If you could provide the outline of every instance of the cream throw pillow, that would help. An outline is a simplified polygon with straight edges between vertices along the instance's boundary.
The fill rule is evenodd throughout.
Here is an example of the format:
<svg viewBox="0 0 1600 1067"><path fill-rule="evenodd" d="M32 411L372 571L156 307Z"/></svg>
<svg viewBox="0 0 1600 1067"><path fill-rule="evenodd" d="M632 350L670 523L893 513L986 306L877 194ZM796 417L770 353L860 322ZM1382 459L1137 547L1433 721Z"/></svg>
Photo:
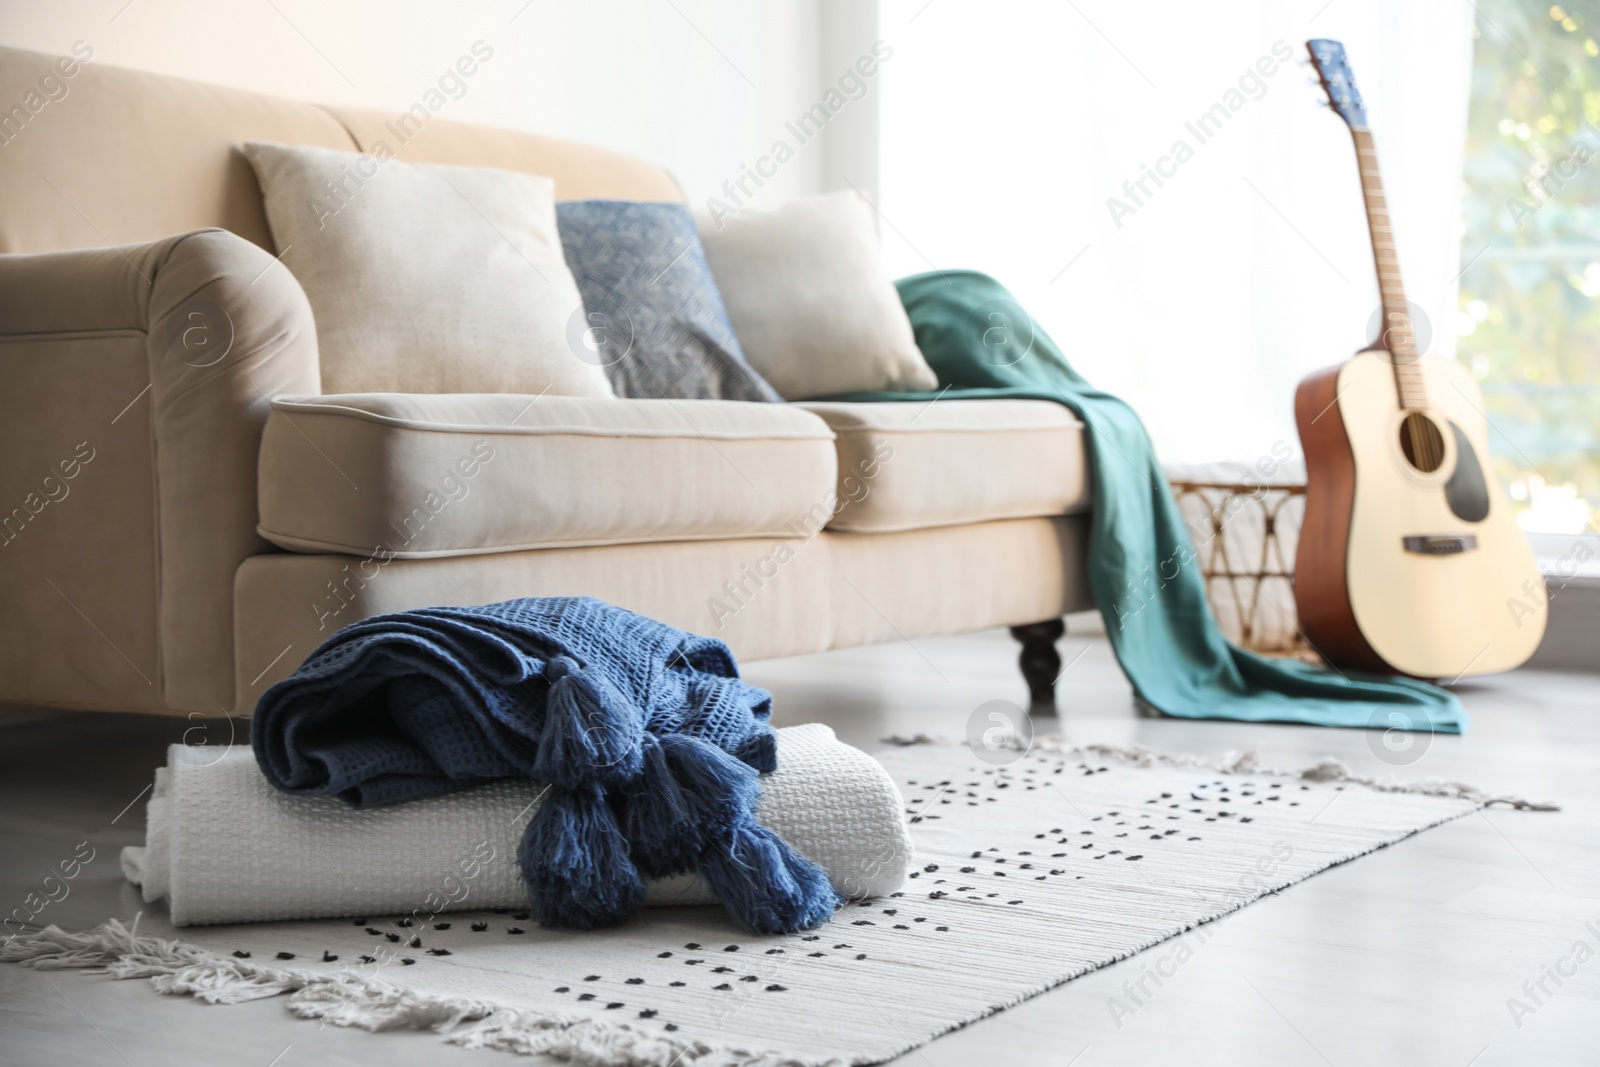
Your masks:
<svg viewBox="0 0 1600 1067"><path fill-rule="evenodd" d="M573 322L582 327L582 301L563 256L550 178L497 169L404 163L381 156L250 142L242 147L262 186L268 220L283 261L307 292L317 325L323 392L518 393L605 397L614 395L598 362L578 356L568 341Z"/></svg>
<svg viewBox="0 0 1600 1067"><path fill-rule="evenodd" d="M883 264L872 208L854 191L805 197L770 210L745 209L714 222L704 214L697 219L705 253L735 332L751 365L788 401L872 390L912 391L937 389L937 379L916 346L909 320Z"/></svg>

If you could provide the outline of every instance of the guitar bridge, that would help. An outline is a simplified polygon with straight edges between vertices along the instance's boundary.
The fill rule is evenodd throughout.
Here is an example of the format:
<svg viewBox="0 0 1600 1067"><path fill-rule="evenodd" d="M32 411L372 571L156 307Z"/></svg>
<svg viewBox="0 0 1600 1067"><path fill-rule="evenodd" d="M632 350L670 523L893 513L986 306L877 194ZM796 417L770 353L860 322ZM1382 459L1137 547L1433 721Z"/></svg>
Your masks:
<svg viewBox="0 0 1600 1067"><path fill-rule="evenodd" d="M1475 535L1415 535L1403 537L1403 545L1406 552L1428 555L1447 555L1458 554L1477 548L1477 539Z"/></svg>

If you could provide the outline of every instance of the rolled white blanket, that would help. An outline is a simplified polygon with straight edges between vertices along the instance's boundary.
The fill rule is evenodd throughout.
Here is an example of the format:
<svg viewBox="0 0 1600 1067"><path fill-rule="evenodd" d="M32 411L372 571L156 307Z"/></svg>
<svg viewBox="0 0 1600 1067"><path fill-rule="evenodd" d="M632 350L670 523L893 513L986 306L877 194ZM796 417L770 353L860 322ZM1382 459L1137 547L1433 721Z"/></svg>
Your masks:
<svg viewBox="0 0 1600 1067"><path fill-rule="evenodd" d="M249 748L217 749L174 745L157 774L148 807L146 845L122 850L122 870L149 903L165 899L174 926L415 912L423 916L450 911L527 907L527 893L515 858L522 831L538 805L542 784L523 780L496 781L459 793L376 809L356 810L335 797L305 798L278 793L262 776ZM776 730L778 770L762 777L761 820L794 848L824 868L836 890L848 899L885 895L902 885L912 852L899 792L884 769L867 754L838 741L829 727L814 724ZM650 904L709 904L717 902L699 878L687 876L651 884Z"/></svg>

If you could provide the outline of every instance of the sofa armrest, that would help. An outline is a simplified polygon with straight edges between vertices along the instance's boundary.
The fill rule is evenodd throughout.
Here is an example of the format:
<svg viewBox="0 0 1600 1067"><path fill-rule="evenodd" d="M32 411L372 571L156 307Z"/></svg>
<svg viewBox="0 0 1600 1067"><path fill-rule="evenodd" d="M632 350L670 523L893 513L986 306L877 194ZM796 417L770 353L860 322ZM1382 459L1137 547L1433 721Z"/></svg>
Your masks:
<svg viewBox="0 0 1600 1067"><path fill-rule="evenodd" d="M202 230L145 244L46 254L0 255L0 597L16 607L0 624L0 700L88 707L150 707L215 711L231 707L233 696L232 590L235 571L244 559L268 548L255 532L257 460L261 433L274 394L317 392L320 378L313 313L299 284L267 251L225 230Z"/></svg>

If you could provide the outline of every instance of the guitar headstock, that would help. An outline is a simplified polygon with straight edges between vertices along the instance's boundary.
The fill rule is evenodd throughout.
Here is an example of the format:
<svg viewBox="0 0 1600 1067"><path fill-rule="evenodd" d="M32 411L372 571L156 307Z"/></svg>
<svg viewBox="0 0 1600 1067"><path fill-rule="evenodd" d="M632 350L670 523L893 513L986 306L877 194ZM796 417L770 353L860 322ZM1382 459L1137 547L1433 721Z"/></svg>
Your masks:
<svg viewBox="0 0 1600 1067"><path fill-rule="evenodd" d="M1353 129L1367 129L1367 115L1364 102L1358 89L1342 43L1331 39L1311 39L1306 42L1310 60L1328 97L1330 107Z"/></svg>

